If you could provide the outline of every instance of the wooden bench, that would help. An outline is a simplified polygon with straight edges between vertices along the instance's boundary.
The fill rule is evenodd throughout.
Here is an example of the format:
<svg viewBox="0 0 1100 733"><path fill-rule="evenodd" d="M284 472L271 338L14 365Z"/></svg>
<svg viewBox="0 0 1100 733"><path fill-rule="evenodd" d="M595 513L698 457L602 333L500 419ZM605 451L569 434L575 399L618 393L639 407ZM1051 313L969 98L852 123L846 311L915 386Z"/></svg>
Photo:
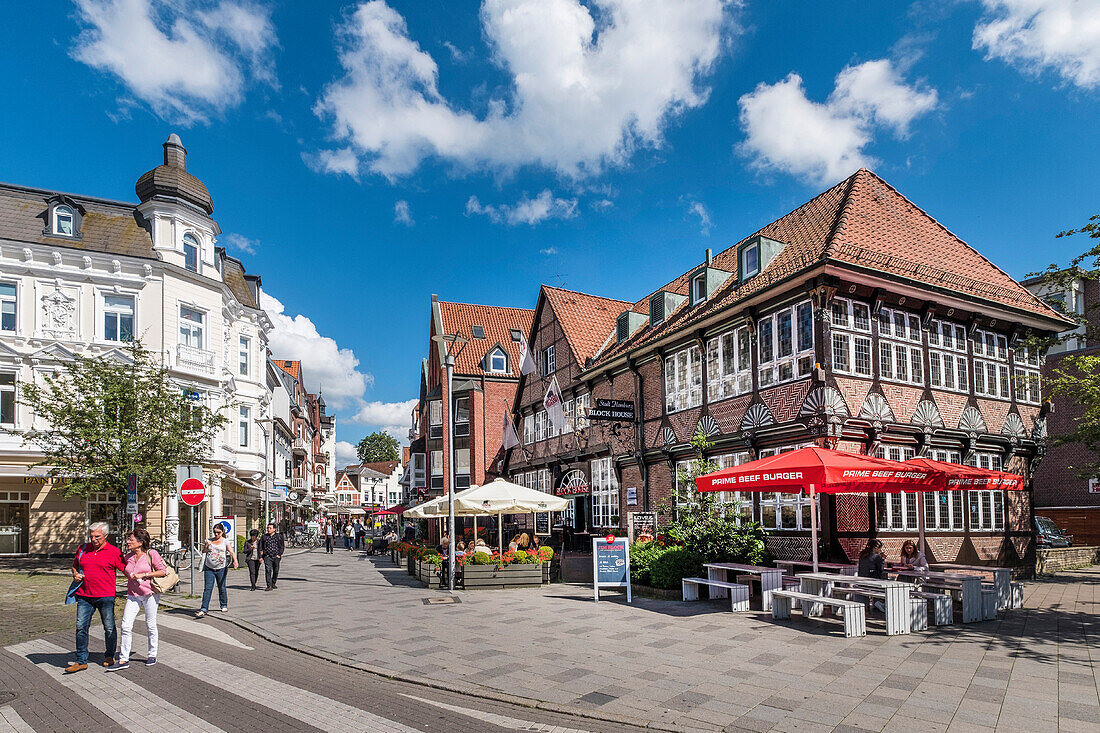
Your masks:
<svg viewBox="0 0 1100 733"><path fill-rule="evenodd" d="M807 618L807 609L814 604L828 605L842 610L846 637L866 636L866 617L865 606L860 602L824 596L818 596L797 591L775 590L772 594L772 613L774 619L781 620L790 618L793 601L799 601L802 608L803 616Z"/></svg>
<svg viewBox="0 0 1100 733"><path fill-rule="evenodd" d="M909 601L910 631L917 631L928 630L928 616L926 600L915 596L913 591L910 591ZM881 600L885 602L887 596L884 592L871 589L837 587L833 589L834 593L843 593Z"/></svg>
<svg viewBox="0 0 1100 733"><path fill-rule="evenodd" d="M983 583L981 592L982 600L982 614L983 620L992 620L997 618L997 597L995 587L991 584Z"/></svg>
<svg viewBox="0 0 1100 733"><path fill-rule="evenodd" d="M912 590L909 595L913 598L922 599L927 602L933 613L932 622L936 626L953 624L953 618L954 604L953 599L950 595L946 594Z"/></svg>
<svg viewBox="0 0 1100 733"><path fill-rule="evenodd" d="M747 585L739 583L732 583L724 581L698 577L682 579L683 601L694 601L699 600L699 586L719 587L727 590L731 601L731 611L749 611L749 589Z"/></svg>

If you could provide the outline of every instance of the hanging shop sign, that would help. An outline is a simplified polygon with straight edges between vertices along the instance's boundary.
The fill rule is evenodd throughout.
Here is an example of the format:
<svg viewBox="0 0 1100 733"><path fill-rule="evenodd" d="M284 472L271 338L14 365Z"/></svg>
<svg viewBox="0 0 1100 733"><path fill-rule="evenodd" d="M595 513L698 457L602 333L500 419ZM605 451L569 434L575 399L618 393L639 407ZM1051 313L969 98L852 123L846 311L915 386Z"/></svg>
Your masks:
<svg viewBox="0 0 1100 733"><path fill-rule="evenodd" d="M555 494L559 496L570 496L590 494L590 486L587 477L583 471L578 469L574 469L563 476L559 485L555 490Z"/></svg>
<svg viewBox="0 0 1100 733"><path fill-rule="evenodd" d="M631 401L604 399L596 398L594 407L588 409L588 419L593 420L601 420L623 422L635 422L635 403Z"/></svg>

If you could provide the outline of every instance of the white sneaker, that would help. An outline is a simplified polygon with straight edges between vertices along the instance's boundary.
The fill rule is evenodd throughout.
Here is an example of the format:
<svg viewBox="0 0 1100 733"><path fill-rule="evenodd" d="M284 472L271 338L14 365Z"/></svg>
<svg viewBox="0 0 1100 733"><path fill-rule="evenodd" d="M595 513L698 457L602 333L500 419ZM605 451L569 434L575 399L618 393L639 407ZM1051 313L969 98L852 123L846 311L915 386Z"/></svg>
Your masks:
<svg viewBox="0 0 1100 733"><path fill-rule="evenodd" d="M228 607L221 607L220 611L222 612L226 612L228 611Z"/></svg>

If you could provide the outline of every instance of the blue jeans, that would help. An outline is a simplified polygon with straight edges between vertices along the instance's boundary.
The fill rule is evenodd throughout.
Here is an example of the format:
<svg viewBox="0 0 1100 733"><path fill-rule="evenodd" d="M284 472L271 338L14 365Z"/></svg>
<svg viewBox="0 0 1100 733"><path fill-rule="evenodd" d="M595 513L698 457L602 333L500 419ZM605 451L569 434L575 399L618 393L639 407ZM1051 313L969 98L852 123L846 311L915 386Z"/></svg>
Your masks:
<svg viewBox="0 0 1100 733"><path fill-rule="evenodd" d="M209 610L208 607L215 584L217 585L221 607L228 607L227 599L226 578L228 567L217 570L204 567L204 587L201 606L201 610L205 612Z"/></svg>
<svg viewBox="0 0 1100 733"><path fill-rule="evenodd" d="M115 607L115 600L114 596L93 598L77 596L76 661L82 664L86 664L88 660L88 645L90 624L95 611L99 611L105 635L105 656L113 658L115 653L117 636L114 613Z"/></svg>

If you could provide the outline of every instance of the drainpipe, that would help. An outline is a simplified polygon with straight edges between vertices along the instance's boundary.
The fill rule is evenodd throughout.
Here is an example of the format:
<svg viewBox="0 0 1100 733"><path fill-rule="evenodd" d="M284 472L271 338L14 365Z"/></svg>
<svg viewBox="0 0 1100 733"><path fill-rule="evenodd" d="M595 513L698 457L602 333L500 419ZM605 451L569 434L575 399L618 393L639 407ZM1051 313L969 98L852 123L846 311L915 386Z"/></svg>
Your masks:
<svg viewBox="0 0 1100 733"><path fill-rule="evenodd" d="M643 511L650 512L649 474L648 466L644 458L644 438L643 434L644 418L644 400L642 390L643 380L633 360L628 357L627 362L628 368L634 376L634 394L636 406L635 433L636 452L639 462L642 481L643 501Z"/></svg>

